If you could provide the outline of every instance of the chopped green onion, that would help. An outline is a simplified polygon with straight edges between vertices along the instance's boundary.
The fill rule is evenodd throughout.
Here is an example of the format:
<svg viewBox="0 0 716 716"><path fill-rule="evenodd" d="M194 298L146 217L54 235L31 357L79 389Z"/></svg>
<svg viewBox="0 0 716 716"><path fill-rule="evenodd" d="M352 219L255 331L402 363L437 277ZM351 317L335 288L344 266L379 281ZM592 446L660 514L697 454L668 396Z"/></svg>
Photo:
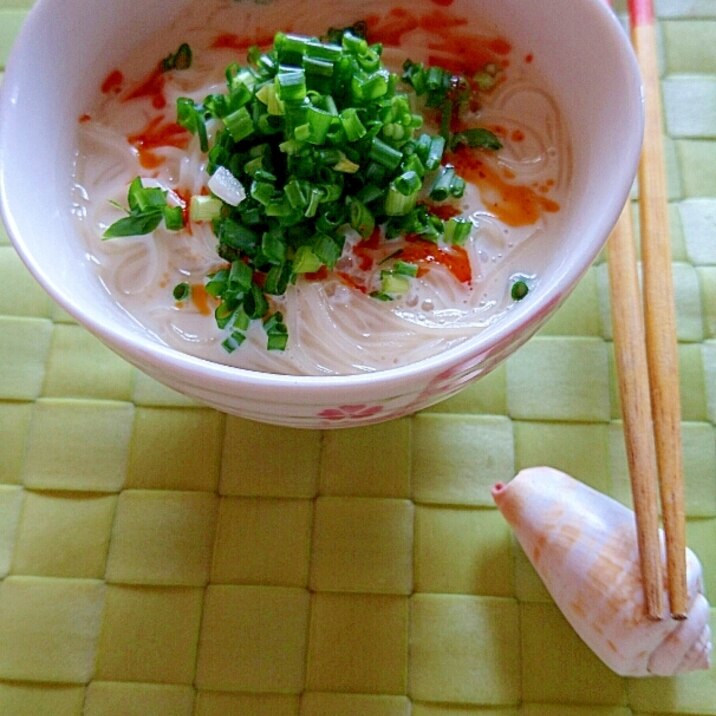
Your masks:
<svg viewBox="0 0 716 716"><path fill-rule="evenodd" d="M375 226L375 218L371 211L357 198L350 199L350 226L364 238L368 237L373 233Z"/></svg>
<svg viewBox="0 0 716 716"><path fill-rule="evenodd" d="M176 231L182 229L184 225L184 216L182 207L178 206L169 207L168 205L162 208L162 215L165 225L168 230Z"/></svg>
<svg viewBox="0 0 716 716"><path fill-rule="evenodd" d="M364 52L360 53L357 57L358 65L364 70L368 72L372 72L378 69L380 65L380 55L371 46Z"/></svg>
<svg viewBox="0 0 716 716"><path fill-rule="evenodd" d="M246 107L242 107L223 118L224 125L234 141L238 142L250 136L255 132L255 128L253 120Z"/></svg>
<svg viewBox="0 0 716 716"><path fill-rule="evenodd" d="M370 149L368 154L369 158L382 165L392 171L398 167L403 156L401 152L376 137L371 141Z"/></svg>
<svg viewBox="0 0 716 716"><path fill-rule="evenodd" d="M519 301L523 299L528 295L529 291L529 287L527 283L523 280L518 280L513 283L511 290L511 296L515 301Z"/></svg>
<svg viewBox="0 0 716 716"><path fill-rule="evenodd" d="M244 342L246 338L245 334L240 331L235 330L222 342L222 346L228 353L232 353L234 351Z"/></svg>
<svg viewBox="0 0 716 716"><path fill-rule="evenodd" d="M264 319L263 324L264 329L267 335L267 350L285 350L288 339L288 332L281 313L277 311Z"/></svg>
<svg viewBox="0 0 716 716"><path fill-rule="evenodd" d="M166 192L158 187L145 187L141 178L137 177L130 183L128 191L128 204L131 211L137 211L141 212L158 209L166 205Z"/></svg>
<svg viewBox="0 0 716 716"><path fill-rule="evenodd" d="M365 204L368 204L375 201L383 196L384 191L383 187L377 185L372 183L368 183L356 194L354 198Z"/></svg>
<svg viewBox="0 0 716 716"><path fill-rule="evenodd" d="M387 216L403 216L409 213L415 206L417 198L418 192L416 191L411 194L406 195L400 190L396 186L394 181L389 187L385 199L384 210Z"/></svg>
<svg viewBox="0 0 716 716"><path fill-rule="evenodd" d="M227 287L228 271L223 269L216 272L208 277L209 279L205 286L207 293L216 298L220 297Z"/></svg>
<svg viewBox="0 0 716 716"><path fill-rule="evenodd" d="M402 261L398 259L393 265L392 269L395 274L402 275L410 277L416 277L418 273L418 266L415 264Z"/></svg>
<svg viewBox="0 0 716 716"><path fill-rule="evenodd" d="M407 170L396 178L394 182L395 187L399 192L405 196L410 196L419 191L422 186L420 178L414 170Z"/></svg>
<svg viewBox="0 0 716 716"><path fill-rule="evenodd" d="M374 299L386 302L394 300L393 297L384 292L380 291L374 291L370 293L370 297L374 298Z"/></svg>
<svg viewBox="0 0 716 716"><path fill-rule="evenodd" d="M218 306L214 312L214 318L218 327L222 329L226 328L231 323L234 316L235 307L224 301Z"/></svg>
<svg viewBox="0 0 716 716"><path fill-rule="evenodd" d="M412 86L418 96L426 95L426 104L430 107L443 107L446 101L450 101L450 95L454 94L455 87L460 84L460 78L455 76L449 71L437 66L425 67L421 64L407 60L403 65L402 79L407 83Z"/></svg>
<svg viewBox="0 0 716 716"><path fill-rule="evenodd" d="M470 128L453 134L450 143L452 150L461 143L473 148L477 147L495 151L502 148L502 143L494 133L484 128Z"/></svg>
<svg viewBox="0 0 716 716"><path fill-rule="evenodd" d="M412 153L404 159L401 165L401 169L404 171L412 171L416 173L421 180L425 177L426 169L420 158L416 153Z"/></svg>
<svg viewBox="0 0 716 716"><path fill-rule="evenodd" d="M445 223L444 234L444 241L449 244L460 245L464 244L470 233L473 227L472 223L469 219L458 217L452 217Z"/></svg>
<svg viewBox="0 0 716 716"><path fill-rule="evenodd" d="M497 77L499 69L494 63L487 63L483 69L479 71L473 76L473 80L481 91L488 91L494 87L497 83Z"/></svg>
<svg viewBox="0 0 716 716"><path fill-rule="evenodd" d="M193 195L190 200L190 208L189 213L191 221L196 222L201 222L212 221L221 215L223 204L219 198L207 195Z"/></svg>
<svg viewBox="0 0 716 716"><path fill-rule="evenodd" d="M251 319L247 315L242 306L241 306L235 310L233 316L233 327L241 331L245 331L249 328Z"/></svg>
<svg viewBox="0 0 716 716"><path fill-rule="evenodd" d="M294 65L300 62L306 51L307 46L311 39L304 36L279 32L274 36L274 47L278 56L279 62Z"/></svg>
<svg viewBox="0 0 716 716"><path fill-rule="evenodd" d="M308 202L305 192L300 182L296 178L292 178L284 187L284 193L293 209L302 209L307 206Z"/></svg>
<svg viewBox="0 0 716 716"><path fill-rule="evenodd" d="M381 271L381 289L383 293L390 296L395 295L402 295L408 292L410 288L410 281L408 276L395 273L391 271Z"/></svg>
<svg viewBox="0 0 716 716"><path fill-rule="evenodd" d="M313 144L322 145L326 138L326 136L334 118L330 113L312 106L307 109L306 117L309 130L307 140Z"/></svg>
<svg viewBox="0 0 716 716"><path fill-rule="evenodd" d="M334 63L341 59L343 52L342 48L336 44L328 42L322 42L318 40L309 39L306 44L306 50L305 55L311 58L320 59Z"/></svg>
<svg viewBox="0 0 716 716"><path fill-rule="evenodd" d="M321 202L324 196L324 191L314 186L310 191L308 203L304 213L304 217L310 218L315 216L318 209L318 206Z"/></svg>
<svg viewBox="0 0 716 716"><path fill-rule="evenodd" d="M180 97L177 101L177 123L189 131L189 132L198 136L200 141L200 148L202 152L208 152L208 137L203 112L203 107L194 103L190 98Z"/></svg>
<svg viewBox="0 0 716 716"><path fill-rule="evenodd" d="M332 237L342 248L343 242L342 234L338 230L346 223L348 216L348 212L345 207L338 206L330 211L322 212L315 222L316 227L319 233L323 233Z"/></svg>
<svg viewBox="0 0 716 716"><path fill-rule="evenodd" d="M380 70L369 74L354 74L351 81L351 89L355 100L362 103L378 99L386 95L389 88L389 75L387 71Z"/></svg>
<svg viewBox="0 0 716 716"><path fill-rule="evenodd" d="M261 247L264 255L269 263L279 265L283 263L286 257L286 246L279 233L268 231L263 234Z"/></svg>
<svg viewBox="0 0 716 716"><path fill-rule="evenodd" d="M267 350L285 350L288 340L287 329L284 324L281 324L282 330L276 329L274 333L268 334L267 345Z"/></svg>
<svg viewBox="0 0 716 716"><path fill-rule="evenodd" d="M293 273L292 262L287 261L278 265L273 265L266 274L263 288L265 293L273 295L283 295L287 289L288 285L292 278Z"/></svg>
<svg viewBox="0 0 716 716"><path fill-rule="evenodd" d="M162 72L167 72L173 70L182 70L187 69L191 66L192 60L192 52L190 46L186 43L182 43L175 53L171 53L162 60L161 65Z"/></svg>
<svg viewBox="0 0 716 716"><path fill-rule="evenodd" d="M320 233L314 237L311 248L315 256L325 265L329 268L333 268L341 254L342 246L339 246L330 236Z"/></svg>
<svg viewBox="0 0 716 716"><path fill-rule="evenodd" d="M445 145L445 139L441 136L437 136L430 138L429 145L426 157L423 163L428 171L431 171L437 168L441 163Z"/></svg>
<svg viewBox="0 0 716 716"><path fill-rule="evenodd" d="M352 28L341 33L342 35L341 41L343 48L358 56L365 54L368 50L368 44L365 38L365 35L355 31L355 26Z"/></svg>
<svg viewBox="0 0 716 716"><path fill-rule="evenodd" d="M251 183L250 192L250 196L261 204L267 206L274 197L276 192L275 184L263 181L255 180Z"/></svg>
<svg viewBox="0 0 716 716"><path fill-rule="evenodd" d="M302 62L302 66L308 77L312 76L331 77L334 72L334 64L332 61L315 57L304 56Z"/></svg>
<svg viewBox="0 0 716 716"><path fill-rule="evenodd" d="M295 274L312 273L317 271L321 268L322 263L309 246L304 245L299 247L294 258L293 265L293 270Z"/></svg>
<svg viewBox="0 0 716 716"><path fill-rule="evenodd" d="M253 90L257 80L256 74L249 68L242 67L235 63L228 65L225 71L225 75L227 86L229 93L233 95L238 86L243 85Z"/></svg>
<svg viewBox="0 0 716 716"><path fill-rule="evenodd" d="M345 132L347 140L351 142L358 140L365 136L367 130L361 121L356 108L349 107L340 112L340 121Z"/></svg>
<svg viewBox="0 0 716 716"><path fill-rule="evenodd" d="M173 292L173 296L176 301L183 301L189 298L191 294L191 289L189 284L185 282L182 282L174 286Z"/></svg>
<svg viewBox="0 0 716 716"><path fill-rule="evenodd" d="M453 177L450 183L449 190L451 197L456 198L461 198L464 194L466 186L466 182L463 178L456 174Z"/></svg>
<svg viewBox="0 0 716 716"><path fill-rule="evenodd" d="M437 201L443 201L449 197L451 193L450 189L453 181L456 175L454 168L450 165L442 167L431 188L429 195L432 200Z"/></svg>
<svg viewBox="0 0 716 716"><path fill-rule="evenodd" d="M249 65L260 77L271 77L275 75L277 68L277 59L274 53L263 53L258 46L253 46L248 49L247 58Z"/></svg>
<svg viewBox="0 0 716 716"><path fill-rule="evenodd" d="M277 92L280 99L286 102L295 102L303 100L306 96L306 79L304 69L292 68L291 70L277 74L275 79Z"/></svg>
<svg viewBox="0 0 716 716"><path fill-rule="evenodd" d="M220 243L237 250L245 252L249 254L257 244L259 237L257 233L246 226L229 217L218 223L218 238Z"/></svg>
<svg viewBox="0 0 716 716"><path fill-rule="evenodd" d="M285 115L285 105L279 96L275 83L265 83L256 93L256 98L267 106L267 110L270 115L277 116Z"/></svg>
<svg viewBox="0 0 716 716"><path fill-rule="evenodd" d="M245 292L250 290L253 277L251 268L247 264L240 260L235 260L232 263L227 276L227 285L232 288Z"/></svg>
<svg viewBox="0 0 716 716"><path fill-rule="evenodd" d="M262 290L254 283L252 283L250 291L244 298L243 305L245 311L249 318L254 319L262 318L268 309L268 303Z"/></svg>
<svg viewBox="0 0 716 716"><path fill-rule="evenodd" d="M271 198L265 205L265 212L267 217L281 217L286 218L293 216L295 212L285 196Z"/></svg>
<svg viewBox="0 0 716 716"><path fill-rule="evenodd" d="M340 172L344 173L353 174L360 170L360 165L348 159L345 155L341 153L341 155L337 162L333 165L333 169Z"/></svg>

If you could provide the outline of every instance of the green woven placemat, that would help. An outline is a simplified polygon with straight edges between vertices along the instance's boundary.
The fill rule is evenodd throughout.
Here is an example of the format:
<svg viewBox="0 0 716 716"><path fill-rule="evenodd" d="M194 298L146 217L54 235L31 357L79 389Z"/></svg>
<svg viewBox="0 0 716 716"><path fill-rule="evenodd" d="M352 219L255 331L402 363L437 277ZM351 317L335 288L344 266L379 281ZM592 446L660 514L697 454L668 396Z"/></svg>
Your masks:
<svg viewBox="0 0 716 716"><path fill-rule="evenodd" d="M31 279L0 229L0 715L116 715L409 716L644 716L656 714L716 714L716 669L671 679L626 680L613 675L579 641L549 598L489 497L488 486L527 465L552 464L625 501L630 497L614 372L606 268L601 258L545 329L495 372L448 401L407 419L362 429L326 433L269 427L222 415L170 392L116 357L56 308ZM716 595L716 53L715 0L661 0L659 14L680 354L689 543L704 562L707 591ZM0 0L0 69L31 0ZM285 450L247 453L246 445L282 445Z"/></svg>

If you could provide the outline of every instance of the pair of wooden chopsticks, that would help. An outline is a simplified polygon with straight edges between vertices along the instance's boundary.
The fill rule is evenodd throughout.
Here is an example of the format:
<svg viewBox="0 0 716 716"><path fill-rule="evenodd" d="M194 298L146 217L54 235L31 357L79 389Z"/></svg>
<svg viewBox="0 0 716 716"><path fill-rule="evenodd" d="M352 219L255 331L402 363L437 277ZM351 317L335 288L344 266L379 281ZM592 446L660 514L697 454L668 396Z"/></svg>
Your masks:
<svg viewBox="0 0 716 716"><path fill-rule="evenodd" d="M655 17L651 0L628 0L632 43L641 69L645 100L645 133L638 175L642 273L641 302L638 279L636 251L632 234L631 206L628 200L608 243L608 257L614 341L628 461L636 516L641 570L647 614L651 619L662 619L664 612L664 595L658 505L660 495L665 537L667 591L671 616L676 619L686 618L688 608L685 556L686 543L683 498L683 471L680 427L681 419L678 356L669 228L667 187L664 156L660 82L657 61Z"/></svg>

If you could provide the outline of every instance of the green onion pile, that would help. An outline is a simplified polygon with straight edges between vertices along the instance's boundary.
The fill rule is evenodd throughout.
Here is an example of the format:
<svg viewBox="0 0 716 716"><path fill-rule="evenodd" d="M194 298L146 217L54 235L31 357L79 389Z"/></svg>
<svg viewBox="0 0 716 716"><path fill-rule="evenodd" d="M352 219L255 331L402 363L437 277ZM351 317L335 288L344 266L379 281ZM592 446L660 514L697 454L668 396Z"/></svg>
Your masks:
<svg viewBox="0 0 716 716"><path fill-rule="evenodd" d="M218 254L228 265L207 278L206 291L220 301L215 313L217 325L228 332L223 348L231 352L241 344L252 321L262 320L269 350L283 350L289 337L281 313L270 309L270 296L280 296L299 276L333 269L342 254L347 227L368 238L379 225L386 241L406 234L437 243L462 244L473 226L467 218L440 219L422 199L438 203L462 197L466 184L450 164L442 165L446 149L462 143L495 151L502 146L495 135L482 127L451 134L452 117L475 90L468 81L445 70L406 61L401 76L388 70L381 61L382 45L366 42L363 23L330 32L322 39L278 32L269 51L250 48L246 65L232 64L226 69L226 93L208 95L200 104L186 97L177 101L177 121L199 139L202 151L207 152L210 195L191 197L190 220L211 222L218 241ZM129 215L109 227L104 238L151 232L163 221L168 229L181 229L181 212L166 205L166 192L146 187L136 178L129 190ZM382 272L382 287L374 296L385 301L404 291L417 272L417 266L399 261ZM416 96L438 112L440 130L433 134L423 131L423 116L414 110ZM191 289L182 283L173 290L176 300L187 299ZM216 120L218 128L210 145L207 121ZM187 50L177 68L186 67Z"/></svg>

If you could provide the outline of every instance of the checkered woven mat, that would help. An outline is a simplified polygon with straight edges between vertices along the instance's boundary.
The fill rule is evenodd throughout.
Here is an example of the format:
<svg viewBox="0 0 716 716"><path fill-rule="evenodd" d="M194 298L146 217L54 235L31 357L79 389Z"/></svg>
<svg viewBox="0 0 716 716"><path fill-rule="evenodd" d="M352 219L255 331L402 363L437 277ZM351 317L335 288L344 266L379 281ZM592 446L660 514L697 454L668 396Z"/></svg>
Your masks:
<svg viewBox="0 0 716 716"><path fill-rule="evenodd" d="M716 669L671 679L628 680L615 676L580 642L552 602L491 501L488 487L527 465L552 464L625 501L630 495L614 373L606 268L602 256L544 330L496 371L448 401L407 419L343 431L299 431L255 424L201 407L164 388L116 357L56 307L31 279L0 227L0 715L283 716L644 716L658 714L716 714ZM681 377L689 544L703 560L708 593L716 595L716 1L662 0L658 6ZM0 72L28 7L31 0L0 0Z"/></svg>

